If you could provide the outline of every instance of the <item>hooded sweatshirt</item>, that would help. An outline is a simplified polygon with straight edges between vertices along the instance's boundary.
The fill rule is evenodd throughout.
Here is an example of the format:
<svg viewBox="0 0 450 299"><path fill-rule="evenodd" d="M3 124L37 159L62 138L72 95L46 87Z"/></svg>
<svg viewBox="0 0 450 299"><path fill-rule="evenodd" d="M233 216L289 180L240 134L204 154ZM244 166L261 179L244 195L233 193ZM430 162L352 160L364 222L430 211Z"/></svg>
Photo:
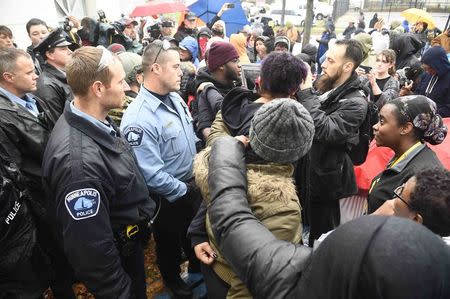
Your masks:
<svg viewBox="0 0 450 299"><path fill-rule="evenodd" d="M230 37L230 42L235 48L238 53L240 62L243 63L251 63L247 54L246 43L246 38L244 35L240 34L232 34Z"/></svg>
<svg viewBox="0 0 450 299"><path fill-rule="evenodd" d="M197 56L198 58L198 50L199 52L197 40L190 36L186 36L180 43L179 46L180 48L188 50L191 54L191 62L194 63L194 64L197 68L199 63Z"/></svg>
<svg viewBox="0 0 450 299"><path fill-rule="evenodd" d="M418 60L415 55L422 47L422 43L417 37L412 34L399 34L394 37L391 48L395 51L397 55L396 62L396 69L401 69L405 67L410 67L415 64L421 64Z"/></svg>
<svg viewBox="0 0 450 299"><path fill-rule="evenodd" d="M424 95L436 102L437 108L437 113L444 117L450 117L450 64L445 51L441 46L434 46L425 52L422 58L422 63L426 64L435 70L438 73L435 75L431 75L425 72L420 83L416 91L417 94Z"/></svg>
<svg viewBox="0 0 450 299"><path fill-rule="evenodd" d="M372 69L375 65L376 61L376 56L372 46L373 45L372 36L367 33L361 33L357 35L353 37L353 38L361 43L363 52L363 60L361 64L363 66L372 67Z"/></svg>

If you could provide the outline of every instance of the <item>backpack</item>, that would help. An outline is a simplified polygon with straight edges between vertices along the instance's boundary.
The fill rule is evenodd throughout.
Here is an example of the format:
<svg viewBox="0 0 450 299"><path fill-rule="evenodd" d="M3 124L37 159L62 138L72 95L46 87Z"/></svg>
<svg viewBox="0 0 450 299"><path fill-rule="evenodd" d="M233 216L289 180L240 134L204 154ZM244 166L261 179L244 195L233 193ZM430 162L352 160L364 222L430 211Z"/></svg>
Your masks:
<svg viewBox="0 0 450 299"><path fill-rule="evenodd" d="M372 128L378 121L378 109L376 105L371 101L367 99L368 105L368 110L367 108L366 116L363 122L359 128L359 142L350 149L349 153L348 153L353 163L353 165L357 166L363 164L366 160L369 148L370 143L373 138L373 132Z"/></svg>

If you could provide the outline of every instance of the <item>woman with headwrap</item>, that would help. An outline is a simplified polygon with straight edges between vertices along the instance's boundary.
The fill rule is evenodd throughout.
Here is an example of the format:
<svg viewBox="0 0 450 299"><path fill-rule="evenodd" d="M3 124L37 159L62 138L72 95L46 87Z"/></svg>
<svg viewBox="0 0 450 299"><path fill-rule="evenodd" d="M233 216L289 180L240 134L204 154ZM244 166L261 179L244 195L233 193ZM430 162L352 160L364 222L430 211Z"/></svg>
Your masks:
<svg viewBox="0 0 450 299"><path fill-rule="evenodd" d="M245 167L244 147L236 140L230 137L219 138L213 145L209 162L209 179L212 202L209 207L209 215L213 231L219 246L226 259L241 279L245 282L254 298L319 298L324 299L383 298L387 299L408 298L450 298L450 251L441 239L424 227L409 220L391 217L366 216L345 224L338 228L325 239L312 255L309 247L279 240L255 218L248 205L247 198L247 181Z"/></svg>
<svg viewBox="0 0 450 299"><path fill-rule="evenodd" d="M436 113L436 104L427 97L418 95L410 96L400 97L385 104L382 108L379 115L379 122L373 126L374 132L374 136L377 146L383 146L388 147L394 151L394 156L387 165L386 169L373 179L369 190L368 203L368 209L369 213L373 212L381 206L385 201L394 197L394 189L404 183L419 170L436 167L443 167L435 153L427 146L425 142L435 145L442 143L447 134L447 128L443 123L441 116Z"/></svg>

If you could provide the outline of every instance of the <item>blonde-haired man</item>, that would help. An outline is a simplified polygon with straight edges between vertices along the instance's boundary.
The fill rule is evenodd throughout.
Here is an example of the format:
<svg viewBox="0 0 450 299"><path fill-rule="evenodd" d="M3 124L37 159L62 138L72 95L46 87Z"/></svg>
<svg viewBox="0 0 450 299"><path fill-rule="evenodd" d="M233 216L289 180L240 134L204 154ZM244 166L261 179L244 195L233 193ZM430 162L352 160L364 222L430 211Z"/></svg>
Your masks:
<svg viewBox="0 0 450 299"><path fill-rule="evenodd" d="M74 101L66 103L65 110L55 126L44 155L43 168L43 175L46 188L49 192L51 210L56 224L56 228L67 258L74 270L76 275L87 287L89 291L99 298L146 298L145 274L142 247L147 242L150 233L149 226L155 205L149 194L143 177L138 168L131 148L107 115L110 109L121 107L125 96L125 73L119 60L104 48L83 47L75 51L66 66L67 80L74 93Z"/></svg>

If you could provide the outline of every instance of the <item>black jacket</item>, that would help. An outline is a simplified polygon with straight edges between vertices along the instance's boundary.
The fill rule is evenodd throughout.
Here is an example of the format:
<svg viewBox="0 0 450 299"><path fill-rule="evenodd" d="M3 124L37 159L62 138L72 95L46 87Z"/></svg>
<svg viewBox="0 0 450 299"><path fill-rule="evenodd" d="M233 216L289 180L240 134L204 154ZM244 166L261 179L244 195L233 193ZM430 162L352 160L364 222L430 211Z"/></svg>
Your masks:
<svg viewBox="0 0 450 299"><path fill-rule="evenodd" d="M33 208L38 216L44 216L45 196L42 186L41 179L41 164L44 152L50 133L50 131L54 124L47 116L49 114L49 110L45 102L34 96L40 113L37 118L24 107L11 101L6 95L0 92L0 127L16 149L11 158L18 166L25 178L27 187L30 192L33 204Z"/></svg>
<svg viewBox="0 0 450 299"><path fill-rule="evenodd" d="M189 29L185 27L184 26L183 22L178 28L178 29L173 38L179 42L181 42L185 37L189 36L193 37L195 40L197 37L197 29Z"/></svg>
<svg viewBox="0 0 450 299"><path fill-rule="evenodd" d="M420 64L420 62L415 55L419 52L422 47L421 41L413 34L409 33L405 34L393 35L393 39L390 48L395 51L397 56L396 59L396 69L402 69L406 67L409 67Z"/></svg>
<svg viewBox="0 0 450 299"><path fill-rule="evenodd" d="M68 101L70 102L73 98L72 90L71 89L67 82L66 76L62 72L58 70L53 66L49 64L42 65L42 73L39 77L37 84L37 90L34 94L45 101L49 108L50 116L55 124L56 122L64 110L65 102Z"/></svg>
<svg viewBox="0 0 450 299"><path fill-rule="evenodd" d="M301 293L297 290L302 273L311 255L311 248L279 240L252 214L247 201L247 186L246 169L243 146L233 137L223 137L213 143L209 163L209 171L210 193L212 202L209 208L209 216L216 239L221 251L236 273L246 285L255 298L296 298Z"/></svg>
<svg viewBox="0 0 450 299"><path fill-rule="evenodd" d="M154 213L155 204L150 197L145 181L139 170L133 152L128 143L117 129L113 127L116 137L72 112L68 103L66 103L65 111L56 124L46 148L43 163L43 178L45 187L49 194L50 206L49 210L56 223L56 228L67 258L74 269L77 277L86 284L89 290L98 298L129 298L132 291L132 282L122 266L118 249L115 243L116 236L129 225L147 222Z"/></svg>
<svg viewBox="0 0 450 299"><path fill-rule="evenodd" d="M320 103L317 95L313 94L311 90L299 91L297 95L300 103L310 112L315 124L315 134L312 147L309 153L310 165L311 194L315 200L324 201L334 201L355 194L357 189L352 162L348 154L349 150L355 145L359 143L359 129L366 117L368 106L367 98L368 90L361 83L355 72L351 77L343 84L329 94L326 100ZM303 185L309 183L303 181Z"/></svg>
<svg viewBox="0 0 450 299"><path fill-rule="evenodd" d="M440 161L434 152L429 147L423 144L413 151L404 159L391 168L387 168L375 177L372 182L368 198L368 212L372 213L376 210L387 200L392 199L394 195L393 191L399 186L406 182L410 178L420 171L428 168L443 167Z"/></svg>
<svg viewBox="0 0 450 299"><path fill-rule="evenodd" d="M223 99L228 92L234 87L235 84L225 85L215 79L209 72L206 68L204 69L200 69L195 80L195 86L196 90L200 84L204 82L210 82L214 85L209 85L202 90L197 96L198 106L198 120L196 123L196 128L197 136L202 136L202 130L206 128L211 127L211 125L214 120L217 113L221 108L222 103Z"/></svg>

